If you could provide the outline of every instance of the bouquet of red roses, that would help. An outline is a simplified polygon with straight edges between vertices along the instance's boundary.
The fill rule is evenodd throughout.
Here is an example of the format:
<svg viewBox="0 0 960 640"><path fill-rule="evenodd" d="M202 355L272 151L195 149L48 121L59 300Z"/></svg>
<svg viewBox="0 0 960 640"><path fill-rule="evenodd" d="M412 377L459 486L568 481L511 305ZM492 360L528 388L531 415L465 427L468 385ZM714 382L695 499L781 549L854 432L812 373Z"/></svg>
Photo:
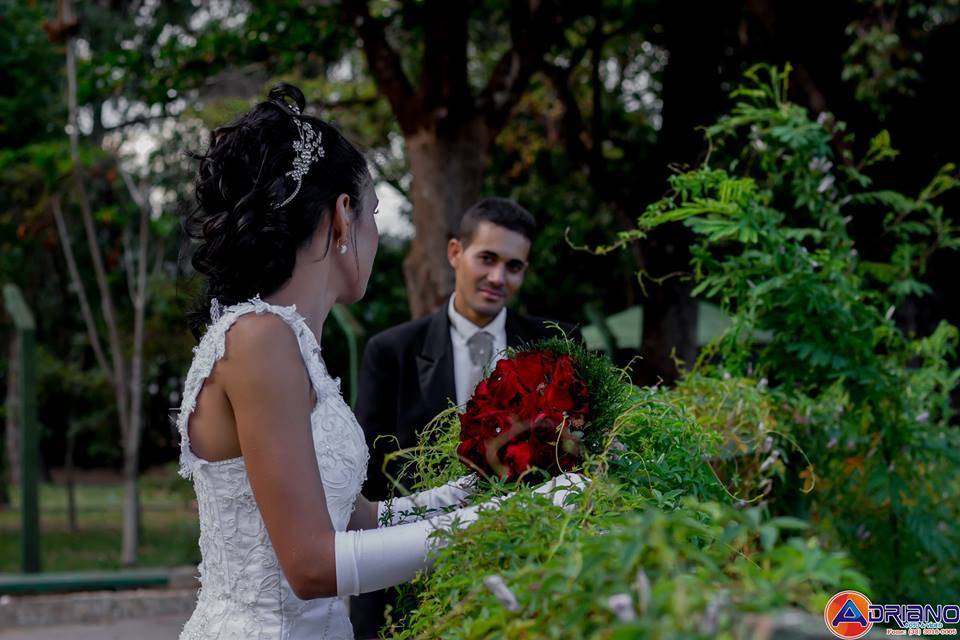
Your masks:
<svg viewBox="0 0 960 640"><path fill-rule="evenodd" d="M460 443L457 450L460 458L467 466L485 476L497 476L513 482L530 468L535 467L554 475L571 470L581 460L584 431L590 415L588 386L577 372L576 362L570 355L543 350L520 352L511 358L499 361L491 374L479 383L460 418Z"/></svg>

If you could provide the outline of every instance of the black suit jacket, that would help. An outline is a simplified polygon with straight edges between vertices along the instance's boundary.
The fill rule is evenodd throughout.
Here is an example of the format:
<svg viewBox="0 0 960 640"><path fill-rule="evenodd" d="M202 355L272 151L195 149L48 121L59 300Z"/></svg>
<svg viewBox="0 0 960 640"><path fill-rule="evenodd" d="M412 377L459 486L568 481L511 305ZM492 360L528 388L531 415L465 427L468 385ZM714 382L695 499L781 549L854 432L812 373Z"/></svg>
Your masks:
<svg viewBox="0 0 960 640"><path fill-rule="evenodd" d="M373 336L366 345L359 378L356 416L364 431L371 454L363 495L372 500L382 500L394 492L383 470L384 457L388 452L415 446L420 430L456 398L452 348L447 304L430 316L402 324ZM516 347L543 338L557 335L556 329L546 325L549 321L508 311L505 326L508 347ZM579 330L561 324L566 332L577 340L582 340ZM378 435L393 435L397 441L385 438L374 444ZM391 476L398 477L398 465L390 468Z"/></svg>

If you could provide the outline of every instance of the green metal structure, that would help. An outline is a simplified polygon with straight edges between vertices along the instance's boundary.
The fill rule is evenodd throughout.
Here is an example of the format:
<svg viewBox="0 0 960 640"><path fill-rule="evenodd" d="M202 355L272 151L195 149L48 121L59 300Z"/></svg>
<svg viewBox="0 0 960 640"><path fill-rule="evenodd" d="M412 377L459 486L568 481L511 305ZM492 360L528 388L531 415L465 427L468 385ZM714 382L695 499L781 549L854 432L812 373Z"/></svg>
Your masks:
<svg viewBox="0 0 960 640"><path fill-rule="evenodd" d="M345 305L335 304L332 310L332 315L346 337L349 354L349 402L352 408L356 403L358 384L358 376L360 361L360 342L365 335L364 329Z"/></svg>
<svg viewBox="0 0 960 640"><path fill-rule="evenodd" d="M38 493L38 435L37 430L35 333L36 327L33 315L26 303L19 288L12 284L6 284L3 290L5 306L13 321L19 343L17 368L18 372L17 392L19 403L19 414L17 418L19 433L19 444L21 507L22 526L21 533L22 569L24 573L38 573L40 569L40 539Z"/></svg>

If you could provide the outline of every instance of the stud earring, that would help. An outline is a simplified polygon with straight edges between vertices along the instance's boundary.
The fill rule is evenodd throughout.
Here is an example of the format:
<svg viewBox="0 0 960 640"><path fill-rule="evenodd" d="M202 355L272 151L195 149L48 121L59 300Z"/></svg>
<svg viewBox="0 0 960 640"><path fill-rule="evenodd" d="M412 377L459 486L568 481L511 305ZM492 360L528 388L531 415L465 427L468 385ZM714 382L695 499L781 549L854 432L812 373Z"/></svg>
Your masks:
<svg viewBox="0 0 960 640"><path fill-rule="evenodd" d="M338 244L338 250L341 255L346 254L347 250L347 245L342 242Z"/></svg>

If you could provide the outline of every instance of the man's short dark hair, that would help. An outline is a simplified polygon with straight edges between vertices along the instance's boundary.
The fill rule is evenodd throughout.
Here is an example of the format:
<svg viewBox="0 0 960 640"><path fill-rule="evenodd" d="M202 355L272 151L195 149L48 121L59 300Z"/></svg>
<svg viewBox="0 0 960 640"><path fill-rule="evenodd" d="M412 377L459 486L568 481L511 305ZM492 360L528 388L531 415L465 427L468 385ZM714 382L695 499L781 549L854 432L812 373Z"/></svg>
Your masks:
<svg viewBox="0 0 960 640"><path fill-rule="evenodd" d="M490 197L481 200L469 208L461 219L457 237L464 246L469 245L480 222L486 221L521 234L533 243L536 230L536 222L531 213L514 201L506 198Z"/></svg>

